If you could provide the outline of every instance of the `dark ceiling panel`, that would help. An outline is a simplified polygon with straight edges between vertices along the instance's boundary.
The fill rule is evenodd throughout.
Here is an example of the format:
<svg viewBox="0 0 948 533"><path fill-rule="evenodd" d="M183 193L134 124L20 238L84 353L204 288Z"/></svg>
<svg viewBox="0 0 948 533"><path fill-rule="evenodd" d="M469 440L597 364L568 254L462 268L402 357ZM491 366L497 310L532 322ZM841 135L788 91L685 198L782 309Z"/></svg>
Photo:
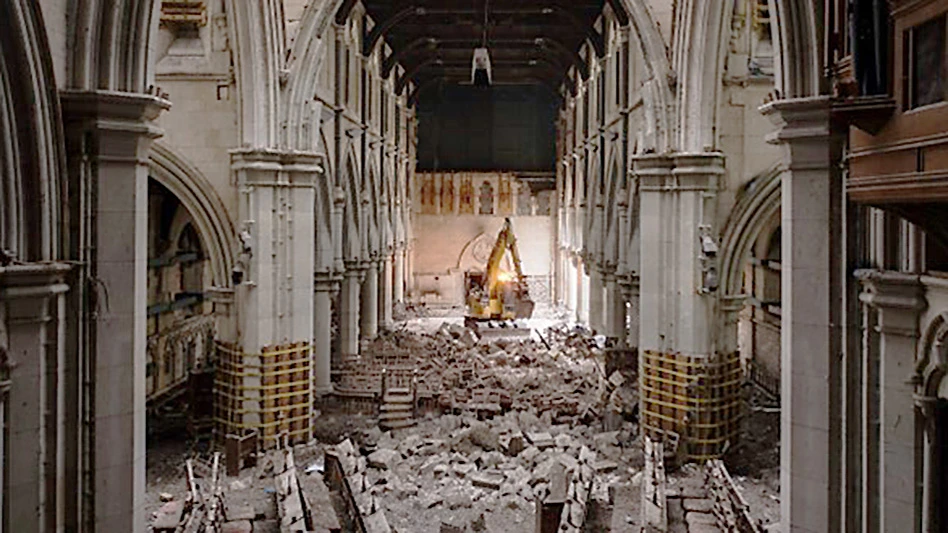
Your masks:
<svg viewBox="0 0 948 533"><path fill-rule="evenodd" d="M613 9L621 8L621 2L605 0L583 0L572 2L565 0L535 1L521 0L450 0L425 2L406 0L362 0L375 25L366 36L364 53L370 53L383 38L392 50L383 60L383 76L393 75L395 64L401 64L405 72L396 82L400 90L410 81L418 86L436 81L462 84L470 82L470 68L474 49L482 43L485 32L485 7L487 44L490 51L494 81L499 84L520 84L573 88L573 82L566 75L570 67L576 67L582 77L588 77L588 61L578 51L587 42L600 57L604 54L605 36L594 27L607 1ZM628 21L624 13L617 18Z"/></svg>

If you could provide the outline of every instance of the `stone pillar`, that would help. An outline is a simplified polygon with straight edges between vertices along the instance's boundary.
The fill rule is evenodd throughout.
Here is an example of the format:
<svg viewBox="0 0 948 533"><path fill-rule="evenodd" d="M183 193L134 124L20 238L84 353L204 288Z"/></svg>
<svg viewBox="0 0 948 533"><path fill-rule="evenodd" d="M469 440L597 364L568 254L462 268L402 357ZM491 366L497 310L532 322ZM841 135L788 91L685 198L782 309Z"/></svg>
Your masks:
<svg viewBox="0 0 948 533"><path fill-rule="evenodd" d="M860 299L877 310L877 322L873 325L879 333L879 380L878 409L880 425L878 462L879 482L879 498L878 531L884 532L901 530L915 522L916 510L922 507L920 491L916 490L916 432L913 376L917 349L919 316L926 306L919 275L877 271L857 271L856 276L864 284Z"/></svg>
<svg viewBox="0 0 948 533"><path fill-rule="evenodd" d="M385 258L383 263L383 267L380 272L379 289L379 297L380 303L378 320L381 328L389 330L394 326L393 315L393 257L390 255Z"/></svg>
<svg viewBox="0 0 948 533"><path fill-rule="evenodd" d="M314 336L312 361L313 379L313 391L318 394L326 394L331 393L333 389L331 381L332 357L332 296L336 289L336 282L328 276L317 276L314 286L313 338Z"/></svg>
<svg viewBox="0 0 948 533"><path fill-rule="evenodd" d="M640 344L640 290L639 279L637 275L632 274L622 280L621 289L624 298L628 305L625 310L626 314L622 316L628 319L628 327L625 331L625 342L628 347L632 349L637 349ZM623 329L627 325L623 323Z"/></svg>
<svg viewBox="0 0 948 533"><path fill-rule="evenodd" d="M841 526L841 504L843 490L840 465L842 455L840 361L843 338L840 328L845 288L843 261L843 181L838 168L841 152L841 137L832 134L830 127L830 102L828 96L774 101L760 109L778 128L767 140L782 146L787 170L782 177L782 224L783 246L782 281L781 484L782 528L788 532L837 532Z"/></svg>
<svg viewBox="0 0 948 533"><path fill-rule="evenodd" d="M576 287L577 293L576 297L575 320L581 324L588 325L588 278L586 274L585 264L581 256L577 256L576 261Z"/></svg>
<svg viewBox="0 0 948 533"><path fill-rule="evenodd" d="M171 106L168 102L152 95L108 92L65 91L61 94L71 177L81 190L88 191L89 209L92 218L82 253L88 276L95 280L88 288L92 304L88 335L92 353L86 352L79 356L90 360L92 375L86 377L91 384L94 435L88 435L84 442L90 447L92 496L87 501L97 531L144 532L146 523L144 512L145 468L145 373L147 274L147 187L149 171L149 153L152 142L161 132L152 125L160 113Z"/></svg>
<svg viewBox="0 0 948 533"><path fill-rule="evenodd" d="M404 292L405 284L404 280L405 276L405 267L404 250L396 248L394 264L394 274L393 299L393 303L400 304L404 302Z"/></svg>
<svg viewBox="0 0 948 533"><path fill-rule="evenodd" d="M360 271L353 265L345 271L342 282L340 298L340 314L339 318L340 328L340 351L343 358L353 357L359 355L359 324L360 302Z"/></svg>
<svg viewBox="0 0 948 533"><path fill-rule="evenodd" d="M614 273L608 273L605 277L605 322L604 334L608 337L617 340L620 344L624 344L626 340L626 305L625 300L619 286L618 281Z"/></svg>
<svg viewBox="0 0 948 533"><path fill-rule="evenodd" d="M702 284L706 266L703 262L702 227L714 222L714 193L718 186L718 178L724 173L723 158L720 154L682 154L673 156L645 155L634 158L634 171L640 182L641 257L649 259L641 261L641 308L649 311L641 317L641 348L663 353L678 353L690 356L712 356L711 327L714 297Z"/></svg>
<svg viewBox="0 0 948 533"><path fill-rule="evenodd" d="M569 312L570 319L575 320L577 316L578 290L579 277L577 270L577 261L576 256L568 252L569 254L566 259L566 275L565 279L566 289L566 307Z"/></svg>
<svg viewBox="0 0 948 533"><path fill-rule="evenodd" d="M231 151L232 168L237 176L238 185L244 193L239 206L243 252L239 260L244 270L243 278L237 289L241 343L244 353L258 354L264 347L304 341L308 344L313 338L313 304L316 231L315 204L317 180L323 175L322 156L314 153L248 149Z"/></svg>
<svg viewBox="0 0 948 533"><path fill-rule="evenodd" d="M4 396L11 406L8 425L0 426L0 433L9 432L6 460L9 513L6 519L17 531L29 532L62 531L65 526L66 506L75 506L75 495L65 492L66 442L67 434L76 438L77 420L66 419L66 351L66 276L70 269L69 265L49 263L0 267L0 355L2 359Z"/></svg>
<svg viewBox="0 0 948 533"><path fill-rule="evenodd" d="M367 269L362 283L361 292L361 309L360 320L361 338L369 340L376 338L378 334L379 302L378 298L379 294L379 266L377 261L369 261Z"/></svg>
<svg viewBox="0 0 948 533"><path fill-rule="evenodd" d="M602 273L597 266L590 265L589 272L589 294L588 303L589 307L588 316L588 326L595 332L601 334L604 332L605 319L604 306L604 285Z"/></svg>

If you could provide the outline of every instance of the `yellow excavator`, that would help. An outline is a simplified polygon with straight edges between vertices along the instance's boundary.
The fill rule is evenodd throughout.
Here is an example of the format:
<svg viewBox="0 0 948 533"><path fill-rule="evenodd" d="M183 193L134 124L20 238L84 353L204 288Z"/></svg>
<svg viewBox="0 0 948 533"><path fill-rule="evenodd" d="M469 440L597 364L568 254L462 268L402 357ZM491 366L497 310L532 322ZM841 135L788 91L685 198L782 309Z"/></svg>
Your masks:
<svg viewBox="0 0 948 533"><path fill-rule="evenodd" d="M466 295L468 312L465 321L466 325L478 330L477 324L489 321L508 321L521 318L531 318L535 304L529 297L527 285L522 272L520 257L510 219L506 218L503 226L498 235L490 255L484 272L471 272L466 274ZM510 253L514 271L512 272L502 270L501 263L508 249Z"/></svg>

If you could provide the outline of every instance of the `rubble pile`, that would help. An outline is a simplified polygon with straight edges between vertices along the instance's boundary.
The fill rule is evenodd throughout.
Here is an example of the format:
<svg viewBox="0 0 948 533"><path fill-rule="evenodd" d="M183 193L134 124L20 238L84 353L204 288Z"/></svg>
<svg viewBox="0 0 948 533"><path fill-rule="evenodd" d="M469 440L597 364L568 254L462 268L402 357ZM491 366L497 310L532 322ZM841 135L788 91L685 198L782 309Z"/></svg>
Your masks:
<svg viewBox="0 0 948 533"><path fill-rule="evenodd" d="M584 331L552 328L532 339L497 339L482 343L471 329L445 322L433 335L396 331L380 337L366 348L363 357L352 365L363 376L381 376L381 369L388 369L390 376L397 371L409 368L418 385L419 396L436 398L438 406L444 411L457 413L466 410L492 412L529 410L549 416L548 423L596 423L608 412L630 421L634 416L637 404L634 376L624 376L618 372L606 377L603 367L602 346Z"/></svg>
<svg viewBox="0 0 948 533"><path fill-rule="evenodd" d="M589 506L608 507L610 485L629 481L636 471L630 465L641 461L641 449L630 442L631 428L599 434L587 426L549 425L529 411L511 412L481 421L471 415L447 415L426 419L414 428L396 433L376 431L358 438L358 452L351 440L339 445L332 455L338 456L363 516L383 512L392 530L422 533L448 531L528 531L533 529L537 503L560 499L562 524L569 530L577 531L586 519Z"/></svg>

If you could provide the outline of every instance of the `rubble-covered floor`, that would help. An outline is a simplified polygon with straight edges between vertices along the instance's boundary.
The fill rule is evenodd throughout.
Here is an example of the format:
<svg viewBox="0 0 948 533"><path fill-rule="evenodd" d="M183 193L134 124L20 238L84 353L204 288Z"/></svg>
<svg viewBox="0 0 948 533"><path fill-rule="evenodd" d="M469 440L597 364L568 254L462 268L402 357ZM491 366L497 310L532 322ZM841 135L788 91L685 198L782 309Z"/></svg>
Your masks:
<svg viewBox="0 0 948 533"><path fill-rule="evenodd" d="M304 483L322 491L323 450L348 439L368 457L367 483L371 484L394 531L405 533L438 533L444 523L479 531L506 533L535 530L535 500L545 488L552 464L578 456L582 447L595 452L596 482L592 497L604 505L613 502L608 526L614 532L637 531L638 495L643 457L635 422L636 380L606 376L600 340L566 325L553 311L543 311L529 325L538 332L532 338L470 345L460 333L462 319L458 309L440 310L425 309L404 314L396 329L366 347L365 354L382 353L393 345L410 348L418 359L445 369L446 376L458 365L474 369L474 376L466 375L462 387L484 386L504 390L510 399L507 411L494 415L458 409L442 414L437 409L418 416L415 427L384 433L373 416L346 413L341 407L323 409L317 430L317 441L294 448ZM733 477L755 515L766 524L779 521L779 410L760 406L750 410L742 440L726 458ZM168 437L149 443L146 502L149 520L164 499L186 497L184 462L189 457L208 457L209 450ZM224 486L228 505L252 507L258 518L253 531L278 531L271 464L266 459L235 478L226 478ZM687 466L669 474L669 491L691 486L704 475L699 468Z"/></svg>

